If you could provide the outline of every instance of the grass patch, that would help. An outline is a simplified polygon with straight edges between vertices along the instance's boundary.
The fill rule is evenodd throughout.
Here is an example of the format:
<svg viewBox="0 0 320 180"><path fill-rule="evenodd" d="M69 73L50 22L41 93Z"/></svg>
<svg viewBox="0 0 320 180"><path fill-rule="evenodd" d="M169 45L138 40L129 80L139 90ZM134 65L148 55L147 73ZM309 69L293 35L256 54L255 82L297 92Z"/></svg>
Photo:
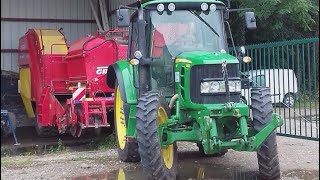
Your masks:
<svg viewBox="0 0 320 180"><path fill-rule="evenodd" d="M28 166L33 163L32 158L31 156L26 156L21 159L12 159L7 157L1 158L1 167L13 167L11 166L19 167L23 167Z"/></svg>
<svg viewBox="0 0 320 180"><path fill-rule="evenodd" d="M74 156L76 157L72 157L71 160L74 161L81 161L87 159L87 158L80 156Z"/></svg>
<svg viewBox="0 0 320 180"><path fill-rule="evenodd" d="M95 141L93 141L91 145L92 145L96 148L95 149L99 150L106 149L111 149L116 147L116 139L114 134L110 134L110 135L100 137Z"/></svg>
<svg viewBox="0 0 320 180"><path fill-rule="evenodd" d="M58 142L56 146L51 146L48 151L50 153L56 153L63 152L67 151L67 150L66 146L65 146L60 138L59 138Z"/></svg>

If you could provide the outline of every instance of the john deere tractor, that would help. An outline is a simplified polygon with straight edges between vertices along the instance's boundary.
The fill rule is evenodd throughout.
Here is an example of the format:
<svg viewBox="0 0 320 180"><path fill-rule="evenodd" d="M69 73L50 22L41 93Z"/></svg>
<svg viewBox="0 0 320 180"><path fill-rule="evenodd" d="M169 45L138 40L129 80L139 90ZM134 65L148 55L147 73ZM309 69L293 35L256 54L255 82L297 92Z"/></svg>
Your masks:
<svg viewBox="0 0 320 180"><path fill-rule="evenodd" d="M200 154L207 156L220 156L225 154L229 148L238 151L256 151L261 178L274 179L280 177L280 172L275 129L283 124L283 118L273 112L269 89L264 87L251 90L251 105L249 106L240 100L241 88L246 88L247 79L241 79L240 64L250 62L250 57L245 56L245 49L235 50L235 57L228 49L227 36L232 38L230 27L227 20L230 12L244 10L246 24L247 28L252 29L256 27L254 12L250 9L230 9L228 3L212 0L152 0L143 2L139 1L130 6L122 6L117 10L118 27L129 27L128 61L119 61L109 66L106 83L115 89L115 126L117 138L119 158L125 162L136 162L141 160L145 176L149 179L175 179L177 164L177 141L190 141L198 145ZM234 43L230 43L234 50Z"/></svg>

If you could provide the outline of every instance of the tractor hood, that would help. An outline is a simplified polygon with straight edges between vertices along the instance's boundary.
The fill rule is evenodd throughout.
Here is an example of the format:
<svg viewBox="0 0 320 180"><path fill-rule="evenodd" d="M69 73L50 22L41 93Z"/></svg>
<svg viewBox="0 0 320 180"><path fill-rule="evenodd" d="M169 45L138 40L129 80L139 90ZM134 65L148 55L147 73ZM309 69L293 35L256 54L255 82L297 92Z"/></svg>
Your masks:
<svg viewBox="0 0 320 180"><path fill-rule="evenodd" d="M225 53L215 52L198 51L194 51L192 52L186 52L179 54L176 58L176 63L182 62L194 64L221 64L222 62L222 60L224 60L228 63L239 63L238 59L235 57L229 54Z"/></svg>

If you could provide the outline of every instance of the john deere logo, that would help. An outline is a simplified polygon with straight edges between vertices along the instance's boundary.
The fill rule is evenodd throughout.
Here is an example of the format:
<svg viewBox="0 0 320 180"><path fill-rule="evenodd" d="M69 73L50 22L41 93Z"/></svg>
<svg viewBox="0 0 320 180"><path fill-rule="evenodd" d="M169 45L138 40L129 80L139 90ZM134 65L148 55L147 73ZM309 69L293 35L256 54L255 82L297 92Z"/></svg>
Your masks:
<svg viewBox="0 0 320 180"><path fill-rule="evenodd" d="M103 66L105 67L97 67L96 70L96 74L98 75L107 74L108 68L108 66Z"/></svg>

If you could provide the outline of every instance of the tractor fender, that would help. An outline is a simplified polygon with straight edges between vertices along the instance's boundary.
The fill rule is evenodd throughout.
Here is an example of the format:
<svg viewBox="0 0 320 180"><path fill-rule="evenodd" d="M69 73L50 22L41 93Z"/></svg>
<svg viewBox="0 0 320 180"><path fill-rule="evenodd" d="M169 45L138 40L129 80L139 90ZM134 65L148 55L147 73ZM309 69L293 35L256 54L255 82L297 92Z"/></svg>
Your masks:
<svg viewBox="0 0 320 180"><path fill-rule="evenodd" d="M111 88L115 89L115 83L117 79L119 86L121 94L121 98L125 103L130 104L137 104L137 94L135 86L134 88L134 83L132 74L133 72L132 65L130 65L128 61L117 61L117 62L109 66L108 68L106 80L107 85Z"/></svg>

